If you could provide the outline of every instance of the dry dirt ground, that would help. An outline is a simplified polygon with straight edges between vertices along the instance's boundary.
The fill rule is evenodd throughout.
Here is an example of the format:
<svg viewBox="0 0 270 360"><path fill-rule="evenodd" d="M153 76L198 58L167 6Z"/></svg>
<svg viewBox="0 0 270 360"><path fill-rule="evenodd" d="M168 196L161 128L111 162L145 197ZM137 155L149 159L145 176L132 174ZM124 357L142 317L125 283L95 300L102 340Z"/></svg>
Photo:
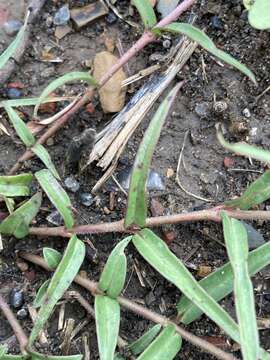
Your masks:
<svg viewBox="0 0 270 360"><path fill-rule="evenodd" d="M164 177L166 191L150 194L150 198L156 198L163 206L168 214L209 207L241 194L247 185L259 176L259 172L264 170L264 166L256 161L250 162L246 159L226 152L217 141L215 127L216 122L222 122L227 132L225 137L231 141L244 140L267 148L270 144L269 130L270 114L270 92L256 101L256 97L269 85L270 62L269 33L256 31L249 26L246 14L240 0L206 2L202 0L192 10L198 17L196 23L200 28L206 28L208 34L218 46L242 61L253 70L259 83L257 88L238 72L221 64L201 49L197 49L179 76L188 82L180 93L162 131L160 140L155 151L152 167ZM104 17L79 30L74 29L57 44L54 34L55 28L50 19L64 2L49 0L41 12L40 19L35 25L30 44L21 63L8 82L22 82L25 87L21 90L23 97L37 96L49 82L66 72L85 69L84 61L92 59L97 52L105 49L103 38L109 35L120 38L126 50L140 35L119 18L111 25ZM198 266L205 265L215 268L227 261L225 248L215 240L223 241L221 225L204 222L174 226L169 229L176 233L170 248L177 256L188 263L196 276ZM1 293L7 295L13 287L24 291L24 308L32 302L37 290L48 274L31 265L25 276L16 265L16 251L21 249L40 254L42 247L47 246L62 250L66 243L64 239L52 238L40 239L28 237L20 241L13 238L3 237L4 250L0 253ZM130 245L128 252L128 280L124 293L129 298L142 300L148 307L169 317L175 315L175 305L180 296L180 292L155 272ZM91 114L84 110L75 115L64 128L59 131L47 145L49 151L60 173L64 173L63 160L71 139L90 126L100 132L112 117L103 114L99 102L95 98L95 111ZM82 224L89 222L94 223L119 219L123 216L126 205L126 197L120 192L116 192L115 208L108 214L103 209L109 206L110 187L104 187L98 194L90 209L81 205L76 195L70 194L74 207L78 210L77 221ZM109 235L81 237L92 242L96 250L96 256L88 245L88 254L82 267L91 278L98 279L101 270L110 252L121 237L118 233ZM24 149L16 137L0 135L0 173L4 174L15 162ZM267 268L254 279L257 314L261 317L269 317L270 305L268 294L270 286ZM147 329L151 323L123 309L120 334L129 341L135 339ZM150 64L150 55L154 53L166 54L161 40L149 46L129 63L133 74ZM94 321L89 318L89 322L72 342L71 353L82 351L82 334L86 333L90 338L91 359L98 359ZM118 168L126 164L131 164L152 112L143 122L129 142ZM48 352L59 354L60 333L57 328L59 305L48 323ZM224 336L221 330L204 316L200 320L189 326L189 330L200 336ZM209 203L196 199L182 191L175 180L175 173L184 135L189 131L183 153L185 162L181 169L181 183L189 192L214 201ZM102 172L93 165L86 174L75 174L81 185L81 190L89 192ZM76 325L88 317L85 311L76 303L67 302L65 317L75 319ZM212 358L185 342L178 359L208 359ZM54 46L53 53L64 61L57 64L40 61L40 53L49 45ZM0 314L0 341L5 341L12 335L12 331ZM36 220L38 224L47 224L46 217L51 209L48 201L44 200L43 208ZM254 226L268 239L270 228L266 222L255 222ZM227 109L219 114L213 110L214 96L216 100L226 102ZM37 171L43 165L35 159L25 164L25 170ZM259 332L265 348L270 348L268 329ZM64 87L67 94L77 94L83 87L75 85ZM222 304L234 315L233 297L228 297ZM119 0L115 5L126 15L128 7L127 1ZM31 329L31 320L28 316L20 322L27 332ZM131 96L147 80L143 80L133 86L127 97ZM70 7L88 4L92 1L68 1ZM2 34L1 45L4 50L10 40ZM22 12L23 1L17 1L15 5ZM167 174L168 169L174 169L174 175L168 179ZM229 158L229 167L224 166L224 157ZM92 298L74 286L78 290L92 302ZM1 89L2 98L6 93L6 86ZM139 280L138 273L142 274L143 281ZM14 346L11 351L19 350Z"/></svg>

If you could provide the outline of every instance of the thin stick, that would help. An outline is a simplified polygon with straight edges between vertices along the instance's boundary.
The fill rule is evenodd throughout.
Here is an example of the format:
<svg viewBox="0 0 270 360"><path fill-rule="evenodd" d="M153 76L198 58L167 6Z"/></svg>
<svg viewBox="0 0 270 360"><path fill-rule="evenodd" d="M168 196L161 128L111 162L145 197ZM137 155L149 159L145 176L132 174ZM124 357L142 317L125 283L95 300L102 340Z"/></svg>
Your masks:
<svg viewBox="0 0 270 360"><path fill-rule="evenodd" d="M107 223L91 224L83 225L74 227L73 229L68 231L63 227L31 227L29 233L31 235L49 237L47 236L65 237L69 238L73 234L97 234L114 232L125 233L132 233L131 231L124 228L124 220L119 220L119 221ZM176 224L184 222L209 221L220 222L221 218L219 213L221 209L213 208L212 209L180 214L152 217L146 219L146 227L158 227L167 224ZM224 210L228 216L238 219L247 220L270 220L270 211L253 211L231 210Z"/></svg>
<svg viewBox="0 0 270 360"><path fill-rule="evenodd" d="M202 201L207 202L212 202L215 200L209 199L207 199L193 193L185 189L180 180L180 175L181 165L183 157L183 154L186 142L187 137L189 133L189 130L185 132L184 138L178 161L176 173L176 180L178 184L182 191L186 193L186 194L195 198Z"/></svg>
<svg viewBox="0 0 270 360"><path fill-rule="evenodd" d="M26 348L28 341L28 339L24 331L17 320L10 308L0 293L0 308L8 321L13 330L16 337L20 345L20 349L23 354L26 354L25 348Z"/></svg>
<svg viewBox="0 0 270 360"><path fill-rule="evenodd" d="M156 37L153 33L149 32L145 32L137 42L120 58L118 62L107 71L104 75L100 81L100 86L103 86L112 76L116 72L124 65L134 56L147 45L152 42L155 41ZM53 124L44 134L38 141L39 144L42 144L67 122L71 116L77 111L86 103L92 99L93 93L92 89L88 89L81 99L66 113ZM180 15L194 4L196 0L184 0L180 5L176 7L173 12L159 22L156 27L164 26L176 20ZM34 154L28 149L19 159L9 172L9 175L15 174L18 170L23 162L32 158Z"/></svg>
<svg viewBox="0 0 270 360"><path fill-rule="evenodd" d="M234 356L225 352L212 344L201 338L196 336L177 325L173 322L167 318L152 311L124 297L120 296L117 299L120 305L133 312L147 319L164 326L171 324L175 325L176 330L183 338L204 351L213 355L222 360L237 360ZM101 294L103 293L98 289L98 283L95 282L87 278L78 275L74 278L74 282L80 285L90 291L92 295ZM47 270L51 271L48 267L45 261L39 256L23 252L19 254L22 258L40 266Z"/></svg>

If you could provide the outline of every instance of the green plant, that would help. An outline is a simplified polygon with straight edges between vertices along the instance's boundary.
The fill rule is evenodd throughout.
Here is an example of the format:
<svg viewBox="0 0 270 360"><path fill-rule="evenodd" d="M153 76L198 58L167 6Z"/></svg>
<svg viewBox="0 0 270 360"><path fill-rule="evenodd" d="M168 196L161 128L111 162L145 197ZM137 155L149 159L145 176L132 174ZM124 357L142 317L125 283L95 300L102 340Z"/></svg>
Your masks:
<svg viewBox="0 0 270 360"><path fill-rule="evenodd" d="M116 245L110 255L100 276L98 284L85 280L77 275L85 255L85 245L75 234L81 230L75 226L71 201L59 182L59 176L47 152L36 140L10 103L5 102L4 106L17 133L25 145L41 159L47 168L37 172L34 176L49 199L63 217L65 227L54 232L56 236L63 234L70 239L63 254L49 248L44 248L43 252L44 262L38 261L50 270L55 270L53 276L40 287L33 305L39 310L35 324L28 339L0 297L0 306L16 333L21 344L22 356L7 355L5 347L0 347L0 360L39 359L80 360L82 355L60 356L43 355L36 352L34 346L38 335L45 325L56 305L74 280L87 288L95 297L95 316L100 360L110 360L123 358L116 350L120 326L120 306L125 306L138 314L143 315L158 323L139 339L131 344L124 345L140 360L152 360L173 359L181 349L182 336L222 359L234 359L232 355L227 354L208 343L189 335L186 331L160 315L145 311L137 304L121 297L125 282L127 270L127 261L125 250L131 242L144 259L165 278L179 289L183 295L178 305L179 321L186 324L194 320L203 313L208 316L223 329L226 334L241 345L241 349L244 359L252 360L256 358L269 359L270 355L259 346L252 287L249 277L270 263L269 243L248 254L246 230L238 221L229 218L230 212L224 206L224 213L216 209L212 218L222 217L225 240L230 262L199 283L181 261L153 231L147 228L147 201L145 185L153 154L164 123L180 87L179 83L169 93L163 101L151 121L139 148L133 168L126 215L120 230L130 235ZM255 83L255 77L251 71L227 54L217 49L211 40L201 31L188 24L167 22L156 25L155 15L147 0L133 0L152 39L164 31L185 34L213 54L243 72ZM0 225L0 233L11 234L19 238L25 237L31 231L30 224L38 212L41 205L41 194L37 193L29 200L12 212ZM240 199L229 202L228 205L248 209L255 204L259 204L270 196L267 173L254 183ZM33 174L23 174L11 177L0 177L0 194L7 199L20 196L28 196ZM80 80L88 81L92 86L96 86L95 82L88 74L72 73L64 76L49 85L35 102L35 115L37 115L39 104L45 101L49 93L67 81ZM229 149L264 161L270 157L266 151L240 144L233 145L226 142L222 135L218 133L219 141ZM237 324L217 302L233 291L236 297ZM24 254L25 259L38 259ZM116 231L112 226L108 226L108 231ZM105 232L105 224L99 227Z"/></svg>
<svg viewBox="0 0 270 360"><path fill-rule="evenodd" d="M261 30L265 30L270 29L270 4L268 0L243 0L244 5L248 11L248 17L250 25L257 29Z"/></svg>

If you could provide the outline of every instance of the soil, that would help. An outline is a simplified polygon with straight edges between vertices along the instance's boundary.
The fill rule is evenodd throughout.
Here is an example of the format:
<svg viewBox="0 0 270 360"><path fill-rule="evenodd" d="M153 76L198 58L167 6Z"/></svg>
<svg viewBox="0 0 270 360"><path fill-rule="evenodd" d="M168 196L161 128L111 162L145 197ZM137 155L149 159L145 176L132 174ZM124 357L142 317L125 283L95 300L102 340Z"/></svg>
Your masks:
<svg viewBox="0 0 270 360"><path fill-rule="evenodd" d="M227 139L231 141L247 141L267 148L270 144L269 128L270 116L270 91L256 101L256 97L269 85L270 61L269 32L260 32L251 28L247 21L247 15L240 0L215 1L207 4L202 0L192 10L197 16L196 25L205 29L216 45L242 61L255 73L258 83L257 88L240 73L219 63L210 55L198 48L178 77L188 80L177 99L164 127L153 158L152 167L165 179L166 191L148 194L163 205L167 213L176 213L211 207L241 194L248 184L257 178L265 169L264 164L233 155L222 148L216 139L215 123L222 122ZM105 49L104 36L120 37L125 50L138 38L140 33L118 18L112 25L104 17L79 30L74 29L56 44L52 17L64 1L48 0L33 30L31 42L20 65L7 83L20 82L24 85L22 97L38 96L43 88L55 78L70 71L85 70L85 61L92 59L97 52ZM67 241L60 238L50 238L42 239L29 236L22 240L3 236L3 249L0 255L1 287L0 292L7 297L13 287L24 291L24 309L32 302L39 287L49 275L39 268L29 264L29 269L23 273L17 266L17 251L22 250L40 254L44 245L63 251ZM197 269L205 264L214 269L228 261L224 247L216 241L223 242L222 227L218 224L201 222L168 227L176 236L170 246L171 250L190 267L194 275L198 278ZM177 315L175 306L181 293L152 269L130 245L126 252L128 259L127 281L124 295L132 299L139 299L149 308L169 317ZM100 132L113 116L103 113L97 98L94 103L96 109L91 115L84 109L77 114L48 142L47 147L60 174L65 178L69 172L62 163L71 139L90 126ZM127 203L125 195L116 190L114 208L108 212L110 197L110 187L106 186L95 196L93 205L88 209L79 203L77 195L69 193L74 207L77 211L77 223L84 224L114 221L123 217ZM97 280L109 254L116 244L123 236L116 234L81 236L86 242L87 255L82 268L90 278ZM25 149L12 130L12 136L0 135L0 173L5 174ZM268 266L254 278L257 316L269 318L270 306L268 293L270 287ZM146 320L122 309L120 335L130 342L144 333L151 324ZM70 354L83 352L82 334L88 334L92 359L98 359L97 343L94 322L90 317L88 322L72 342ZM60 355L61 332L58 327L59 305L47 325L48 346L38 350ZM214 343L219 336L226 339L221 329L203 315L199 320L188 326L188 330L199 336L210 337ZM160 40L146 48L129 63L132 75L151 64L149 58L152 53L167 54ZM136 151L154 109L143 122L129 142L119 164L119 168L126 164L132 165ZM101 175L101 170L93 165L85 174L74 173L80 184L80 191L89 192ZM174 179L180 152L186 131L189 131L183 153L184 157L180 179L183 186L190 192L212 201L208 203L197 199L182 191ZM65 319L73 318L76 326L88 317L86 312L78 303L66 301ZM211 356L185 342L177 359L211 359ZM17 353L18 349L10 328L0 314L0 341L10 343L10 352ZM46 217L53 209L44 195L42 208L35 221L35 226L47 224ZM53 47L53 53L63 61L57 64L40 61L40 54L49 45ZM41 161L34 159L24 164L23 170L34 172L42 168ZM270 225L265 222L254 222L254 226L268 240ZM61 93L76 94L84 89L84 84L64 87ZM261 342L265 349L270 349L269 333L268 329L260 331ZM118 0L115 5L126 17L128 13L128 1ZM227 297L221 304L234 316L233 297ZM224 112L213 111L214 97L225 104ZM28 316L20 322L28 333L32 326L31 320ZM89 4L94 1L68 1L70 7ZM137 82L128 93L130 97L147 79ZM72 289L77 290L93 304L93 298L73 284ZM4 50L10 40L3 36L1 44ZM174 174L170 179L166 176L168 169L174 169ZM30 111L24 108L25 118L30 119ZM128 19L140 22L135 13ZM7 86L0 89L4 99ZM181 20L188 20L188 13ZM267 202L261 208L268 207Z"/></svg>

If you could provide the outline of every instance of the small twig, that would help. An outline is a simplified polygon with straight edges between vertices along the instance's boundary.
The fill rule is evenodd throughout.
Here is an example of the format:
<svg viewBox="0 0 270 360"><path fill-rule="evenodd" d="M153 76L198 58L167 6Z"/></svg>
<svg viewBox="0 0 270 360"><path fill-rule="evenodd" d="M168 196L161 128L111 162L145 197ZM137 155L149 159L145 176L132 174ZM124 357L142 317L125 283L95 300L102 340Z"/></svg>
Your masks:
<svg viewBox="0 0 270 360"><path fill-rule="evenodd" d="M124 220L119 220L119 221L107 223L91 224L77 226L70 230L66 230L65 227L31 227L29 233L31 235L42 236L47 237L51 236L60 237L65 237L69 238L72 234L97 234L114 232L125 233L133 233L129 230L125 229L124 224ZM221 222L220 211L222 209L212 208L212 209L180 214L152 217L146 219L146 227L158 227L167 224L176 224L184 222L207 221ZM270 220L270 211L253 211L231 210L225 210L228 216L238 219L245 220Z"/></svg>
<svg viewBox="0 0 270 360"><path fill-rule="evenodd" d="M183 191L188 195L193 197L199 200L206 202L213 202L215 201L211 199L207 199L193 193L185 189L180 180L180 175L181 165L183 157L183 154L186 142L187 137L189 133L189 130L185 133L183 142L178 161L176 173L176 180L178 184L182 191Z"/></svg>
<svg viewBox="0 0 270 360"><path fill-rule="evenodd" d="M180 334L183 338L204 351L213 355L222 360L237 360L234 356L225 352L212 344L201 338L196 336L179 326L174 323L164 316L158 314L124 297L120 296L117 299L120 305L133 312L147 319L159 324L163 326L167 326L168 324L172 324L176 327L176 332ZM74 282L80 285L89 291L92 295L103 294L98 288L98 283L95 282L87 278L78 275L74 278ZM52 271L48 267L45 261L39 256L23 252L19 254L22 258L40 266L49 271Z"/></svg>
<svg viewBox="0 0 270 360"><path fill-rule="evenodd" d="M24 331L17 320L10 308L9 306L4 299L0 293L0 308L8 321L13 330L16 337L20 345L20 349L23 354L26 354L25 348L26 348L28 341L28 339Z"/></svg>

